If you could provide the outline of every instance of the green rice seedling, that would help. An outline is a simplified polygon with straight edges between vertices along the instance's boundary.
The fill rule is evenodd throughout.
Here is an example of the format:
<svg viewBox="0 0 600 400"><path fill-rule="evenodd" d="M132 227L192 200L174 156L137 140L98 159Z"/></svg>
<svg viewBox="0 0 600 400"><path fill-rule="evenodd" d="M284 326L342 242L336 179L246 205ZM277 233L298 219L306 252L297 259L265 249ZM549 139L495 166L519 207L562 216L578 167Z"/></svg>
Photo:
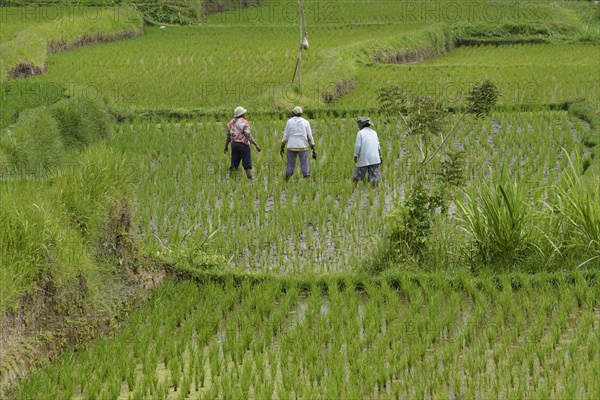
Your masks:
<svg viewBox="0 0 600 400"><path fill-rule="evenodd" d="M96 399L99 395L103 384L101 380L97 378L94 378L90 383L86 385L86 388L84 394L84 398L88 400Z"/></svg>
<svg viewBox="0 0 600 400"><path fill-rule="evenodd" d="M188 395L190 394L191 388L191 377L188 375L184 375L182 379L182 383L180 389L180 390L177 396L178 399L183 400L187 399Z"/></svg>

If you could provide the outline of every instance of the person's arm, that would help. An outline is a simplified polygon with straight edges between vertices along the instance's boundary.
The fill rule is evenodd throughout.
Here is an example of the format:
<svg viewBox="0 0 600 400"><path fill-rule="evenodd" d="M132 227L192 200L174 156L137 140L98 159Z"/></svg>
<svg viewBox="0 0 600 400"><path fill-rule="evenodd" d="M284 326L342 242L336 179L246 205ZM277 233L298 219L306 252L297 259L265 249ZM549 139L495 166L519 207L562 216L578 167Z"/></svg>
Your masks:
<svg viewBox="0 0 600 400"><path fill-rule="evenodd" d="M310 147L313 151L314 153L315 149L315 147L314 136L313 138L311 127L308 121L306 121L306 131L307 137Z"/></svg>
<svg viewBox="0 0 600 400"><path fill-rule="evenodd" d="M283 156L285 149L286 143L287 145L287 140L282 140L280 150L280 155Z"/></svg>
<svg viewBox="0 0 600 400"><path fill-rule="evenodd" d="M383 162L383 160L381 154L381 146L378 138L377 136L378 144L378 153L380 160L380 164L384 163Z"/></svg>
<svg viewBox="0 0 600 400"><path fill-rule="evenodd" d="M357 135L356 140L354 155L354 160L355 164L357 162L360 155L361 150L362 146L362 137L360 133L360 131Z"/></svg>
<svg viewBox="0 0 600 400"><path fill-rule="evenodd" d="M310 128L310 124L307 120L306 123L306 136L308 139L308 143L310 147L313 152L313 157L316 161L317 157L317 152L315 149L315 139L312 134L312 129Z"/></svg>
<svg viewBox="0 0 600 400"><path fill-rule="evenodd" d="M231 142L231 134L228 128L227 132L225 145L224 150L224 152L226 155L228 151L228 147Z"/></svg>
<svg viewBox="0 0 600 400"><path fill-rule="evenodd" d="M291 132L290 125L291 124L290 120L288 120L285 127L281 144L280 151L280 155L283 156L285 150L285 146L287 145Z"/></svg>
<svg viewBox="0 0 600 400"><path fill-rule="evenodd" d="M243 133L248 141L252 144L254 144L258 151L260 152L261 150L261 148L256 141L252 136L250 131L250 127L248 123L244 126Z"/></svg>

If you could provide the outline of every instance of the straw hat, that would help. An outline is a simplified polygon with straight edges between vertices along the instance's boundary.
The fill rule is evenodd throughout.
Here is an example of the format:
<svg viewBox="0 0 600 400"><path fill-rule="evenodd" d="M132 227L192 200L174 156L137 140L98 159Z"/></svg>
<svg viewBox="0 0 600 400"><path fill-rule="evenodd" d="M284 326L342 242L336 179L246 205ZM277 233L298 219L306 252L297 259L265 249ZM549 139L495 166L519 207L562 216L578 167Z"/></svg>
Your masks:
<svg viewBox="0 0 600 400"><path fill-rule="evenodd" d="M293 114L297 116L301 115L303 112L302 108L298 106L296 106L293 110Z"/></svg>
<svg viewBox="0 0 600 400"><path fill-rule="evenodd" d="M247 111L246 109L240 106L234 110L234 118L236 118L246 113Z"/></svg>

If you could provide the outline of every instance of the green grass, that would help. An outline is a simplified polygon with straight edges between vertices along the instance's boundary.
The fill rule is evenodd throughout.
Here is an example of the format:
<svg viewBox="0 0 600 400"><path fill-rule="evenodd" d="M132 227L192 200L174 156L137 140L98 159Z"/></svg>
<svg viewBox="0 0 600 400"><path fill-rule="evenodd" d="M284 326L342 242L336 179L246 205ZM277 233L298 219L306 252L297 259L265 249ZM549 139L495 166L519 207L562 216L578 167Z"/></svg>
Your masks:
<svg viewBox="0 0 600 400"><path fill-rule="evenodd" d="M419 60L442 54L455 37L447 31L458 22L488 23L503 21L543 24L561 21L578 29L580 22L575 12L562 6L552 7L546 2L535 2L519 7L512 3L485 1L459 5L455 2L432 2L427 8L419 3L399 1L360 1L310 2L306 4L306 15L309 22L310 49L303 53L303 94L291 83L296 57L297 36L295 6L285 1L274 1L262 6L209 15L201 26L188 27L146 28L144 36L133 40L83 48L70 53L50 56L48 73L35 81L62 83L69 91L107 97L119 107L126 109L196 109L221 112L242 103L263 111L286 109L298 102L317 108L346 109L374 107L374 83L396 82L405 85L422 85L424 92L438 94L451 89L451 96L469 82L486 78L498 80L505 94L502 104L549 105L583 98L593 101L598 97L598 85L587 86L583 82L596 82L594 61L598 55L598 46L547 46L548 51L524 46L515 46L490 56L489 50L468 48L455 50L441 60L452 68L441 68L435 63L416 66L396 66L378 65L373 60L383 55L407 54ZM339 102L326 106L322 94L334 92L336 84L343 80L353 81L357 88ZM524 65L506 65L515 59L532 59ZM576 53L579 57L550 57L556 52L563 55ZM499 12L497 16L489 17L490 8ZM556 79L557 74L569 74L568 78Z"/></svg>
<svg viewBox="0 0 600 400"><path fill-rule="evenodd" d="M471 22L496 24L504 22L535 23L545 24L557 22L579 23L578 14L564 5L551 6L549 1L541 0L520 4L505 1L485 0L465 3L442 0L436 0L423 3L406 0L336 0L329 2L306 1L304 5L306 18L309 26L335 24L344 24L348 25L366 23L373 24L404 23L442 23L455 24L461 22ZM235 25L241 24L256 25L285 24L292 25L297 23L297 4L282 0L266 2L262 7L236 10L207 16L207 23Z"/></svg>
<svg viewBox="0 0 600 400"><path fill-rule="evenodd" d="M486 79L497 82L503 94L499 102L502 107L538 107L584 99L595 103L599 92L596 61L600 52L598 45L525 45L505 46L496 51L494 47L467 47L456 49L448 55L416 65L379 65L369 60L379 52L416 46L408 36L419 26L403 26L406 34L395 40L396 26L358 26L351 29L320 27L311 34L314 51L308 50L303 59L303 76L304 90L301 96L290 82L296 55L290 44L294 42L295 34L293 28L277 27L247 27L241 39L235 31L223 27L148 29L143 37L133 40L86 48L50 58L50 69L47 75L35 78L35 82L60 82L72 91L105 96L120 108L139 109L199 109L205 111L226 111L242 103L248 108L262 111L287 109L297 102L314 108L351 109L376 107L376 91L385 84L396 83L408 90L447 98L451 104L456 104L471 82ZM335 83L345 78L355 80L357 88L328 107L323 103L322 94L333 90ZM222 52L234 41L238 41L238 48ZM359 40L352 44L345 43L347 34ZM379 35L380 39L368 39L371 35ZM513 60L523 60L514 66Z"/></svg>
<svg viewBox="0 0 600 400"><path fill-rule="evenodd" d="M98 92L121 106L144 108L177 108L228 109L241 102L249 103L264 110L284 107L301 98L291 83L297 53L293 50L296 36L294 27L246 27L242 37L234 30L224 27L146 28L144 36L133 40L80 49L71 53L51 56L49 74L34 79L38 81L68 82L74 86L74 90L87 90L94 93ZM376 26L360 25L346 29L335 27L316 28L310 35L316 50L307 52L304 57L304 72L307 85L307 100L320 102L320 93L337 81L337 73L344 70L345 63L337 60L338 49L348 48L347 35L351 35L359 40L373 42L372 36L390 37L398 33L398 26ZM400 31L407 32L420 26L412 24L400 27ZM102 68L96 69L100 60Z"/></svg>
<svg viewBox="0 0 600 400"><path fill-rule="evenodd" d="M373 65L360 71L355 91L341 100L337 106L341 108L364 107L374 104L376 97L376 89L387 84L396 84L410 92L444 98L451 104L458 104L470 83L489 79L497 83L502 94L499 103L500 107L533 107L585 99L600 107L598 100L600 92L597 77L597 60L600 55L600 47L596 44L548 44L546 45L524 45L461 47L444 56L427 61L417 65Z"/></svg>
<svg viewBox="0 0 600 400"><path fill-rule="evenodd" d="M0 130L16 122L20 112L24 110L52 104L62 99L64 90L61 84L53 83L36 83L25 80L7 82L0 82L0 91L2 106L0 109Z"/></svg>

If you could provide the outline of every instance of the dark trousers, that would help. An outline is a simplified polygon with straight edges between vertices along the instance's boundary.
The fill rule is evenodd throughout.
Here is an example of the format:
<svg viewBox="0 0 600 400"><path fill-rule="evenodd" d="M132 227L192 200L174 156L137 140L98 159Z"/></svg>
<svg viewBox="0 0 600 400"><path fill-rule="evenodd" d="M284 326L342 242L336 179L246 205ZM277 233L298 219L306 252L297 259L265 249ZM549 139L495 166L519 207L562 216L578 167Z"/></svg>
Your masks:
<svg viewBox="0 0 600 400"><path fill-rule="evenodd" d="M232 152L231 155L231 169L237 169L241 161L244 170L252 169L252 162L251 151L250 146L240 142L232 142L231 147Z"/></svg>

